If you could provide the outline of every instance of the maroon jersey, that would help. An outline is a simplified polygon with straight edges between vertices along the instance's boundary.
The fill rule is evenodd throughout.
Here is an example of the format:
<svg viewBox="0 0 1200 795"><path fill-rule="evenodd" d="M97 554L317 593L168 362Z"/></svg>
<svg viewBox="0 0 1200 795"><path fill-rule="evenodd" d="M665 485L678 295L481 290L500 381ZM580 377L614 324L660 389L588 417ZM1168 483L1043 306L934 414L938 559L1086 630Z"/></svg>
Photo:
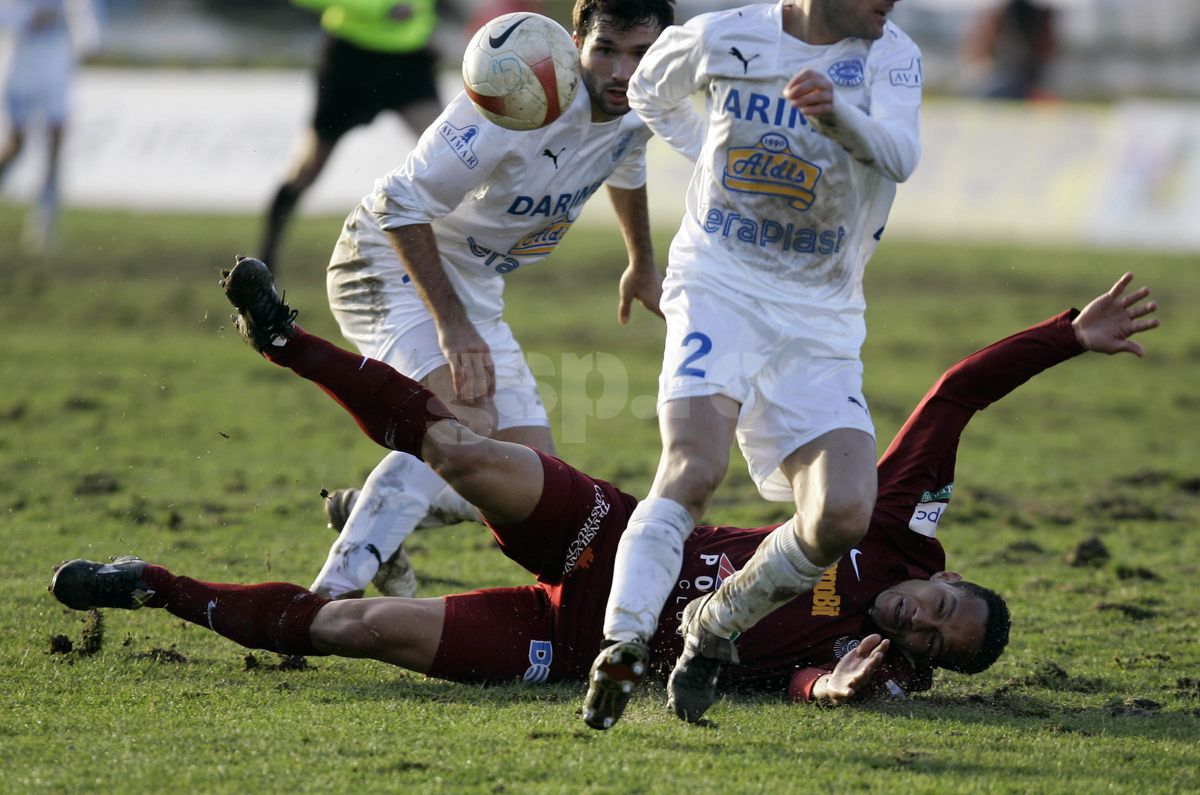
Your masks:
<svg viewBox="0 0 1200 795"><path fill-rule="evenodd" d="M907 579L927 579L945 568L945 552L934 534L953 492L956 453L961 433L972 416L1040 372L1082 352L1070 324L1076 313L1072 310L998 342L963 359L940 377L906 422L878 463L879 491L869 530L860 543L828 570L814 589L773 612L736 640L742 664L725 666L721 682L727 686L786 692L807 698L813 682L867 635L877 631L866 613L879 593ZM517 526L493 528L505 553L537 575L539 584L525 589L492 589L447 598L446 632L431 674L456 679L503 679L522 675L528 682L584 677L599 646L617 543L636 501L610 484L589 477L545 455L546 481L541 503L529 519ZM712 590L746 563L773 526L755 529L698 526L686 542L682 568L651 643L655 664L669 668L683 647L676 631L685 603ZM928 689L932 675L896 649L889 652L871 687L892 692ZM465 668L459 658L466 655L473 663Z"/></svg>

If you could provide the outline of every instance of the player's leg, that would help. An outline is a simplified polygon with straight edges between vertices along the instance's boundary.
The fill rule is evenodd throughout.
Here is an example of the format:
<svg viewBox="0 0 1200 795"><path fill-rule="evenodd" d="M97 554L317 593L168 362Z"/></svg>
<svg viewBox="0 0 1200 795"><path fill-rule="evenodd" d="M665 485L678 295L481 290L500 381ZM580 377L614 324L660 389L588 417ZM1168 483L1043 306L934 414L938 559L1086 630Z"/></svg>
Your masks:
<svg viewBox="0 0 1200 795"><path fill-rule="evenodd" d="M767 537L748 563L734 576L726 579L717 591L687 606L680 629L686 645L668 681L669 700L678 717L695 722L716 699L716 678L722 663L737 661L732 641L770 612L815 586L826 569L859 540L867 530L876 490L874 430L861 393L861 365L855 360L815 360L805 363L782 348L783 370L759 381L765 392L739 431L739 440L754 478L765 497L794 500L797 514ZM784 456L780 454L791 439L804 441ZM792 395L790 402L769 398Z"/></svg>
<svg viewBox="0 0 1200 795"><path fill-rule="evenodd" d="M108 564L76 559L57 566L49 590L60 602L74 609L119 608L124 609L161 608L182 619L213 631L245 647L290 655L333 655L376 659L423 673L428 670L436 655L443 626L443 599L377 599L335 603L292 583L274 582L249 585L207 582L173 574L168 569L126 556Z"/></svg>
<svg viewBox="0 0 1200 795"><path fill-rule="evenodd" d="M663 449L656 478L647 498L638 504L619 543L614 564L614 576L605 613L603 646L591 669L583 711L584 721L593 728L608 729L618 720L649 663L648 642L657 627L660 614L680 572L683 556L683 546L728 467L728 451L735 432L738 404L730 398L720 395L683 398L667 402L659 411Z"/></svg>
<svg viewBox="0 0 1200 795"><path fill-rule="evenodd" d="M23 129L14 125L6 137L4 145L0 152L0 183L1 185L8 169L20 154L24 146L25 138Z"/></svg>
<svg viewBox="0 0 1200 795"><path fill-rule="evenodd" d="M47 138L46 167L34 210L27 216L23 238L23 245L27 250L40 253L52 247L54 243L59 206L61 153L65 134L65 122L53 122L47 126Z"/></svg>
<svg viewBox="0 0 1200 795"><path fill-rule="evenodd" d="M797 514L767 537L745 567L722 585L701 612L700 624L720 637L733 637L749 629L773 610L814 587L826 568L833 564L866 534L876 494L875 445L873 436L856 429L838 429L824 435L794 452L780 466L793 485Z"/></svg>
<svg viewBox="0 0 1200 795"><path fill-rule="evenodd" d="M317 179L334 151L340 136L326 137L311 129L306 133L301 149L272 198L265 217L263 236L259 249L261 258L272 267L276 267L278 248L285 229L303 195Z"/></svg>
<svg viewBox="0 0 1200 795"><path fill-rule="evenodd" d="M528 516L541 498L542 467L536 453L524 447L480 437L461 424L440 399L424 386L383 363L344 350L294 325L295 314L280 299L270 272L260 260L241 258L221 282L228 298L238 311L236 326L248 343L270 360L315 383L343 406L369 437L382 446L423 458L491 521L502 523L518 521Z"/></svg>

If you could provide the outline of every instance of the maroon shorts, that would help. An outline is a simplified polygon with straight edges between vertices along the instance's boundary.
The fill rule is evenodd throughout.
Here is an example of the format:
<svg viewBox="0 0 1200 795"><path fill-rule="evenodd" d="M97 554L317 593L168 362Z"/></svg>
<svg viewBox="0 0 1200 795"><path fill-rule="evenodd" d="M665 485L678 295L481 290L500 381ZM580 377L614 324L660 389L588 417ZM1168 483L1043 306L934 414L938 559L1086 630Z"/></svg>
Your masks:
<svg viewBox="0 0 1200 795"><path fill-rule="evenodd" d="M510 681L518 679L531 683L583 678L599 648L616 547L637 500L605 482L587 476L558 459L539 453L544 469L543 493L531 516L519 524L491 527L504 554L538 577L536 586L486 589L444 597L446 612L442 638L429 675L455 681Z"/></svg>

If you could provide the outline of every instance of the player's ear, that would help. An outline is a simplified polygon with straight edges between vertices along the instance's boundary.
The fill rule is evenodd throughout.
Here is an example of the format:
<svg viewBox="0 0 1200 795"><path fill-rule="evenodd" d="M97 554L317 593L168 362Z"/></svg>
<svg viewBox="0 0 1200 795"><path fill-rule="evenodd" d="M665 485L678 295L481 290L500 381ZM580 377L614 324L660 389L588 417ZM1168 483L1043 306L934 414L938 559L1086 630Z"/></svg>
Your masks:
<svg viewBox="0 0 1200 795"><path fill-rule="evenodd" d="M932 581L943 582L950 584L961 582L963 579L959 572L943 571L935 574L930 578Z"/></svg>

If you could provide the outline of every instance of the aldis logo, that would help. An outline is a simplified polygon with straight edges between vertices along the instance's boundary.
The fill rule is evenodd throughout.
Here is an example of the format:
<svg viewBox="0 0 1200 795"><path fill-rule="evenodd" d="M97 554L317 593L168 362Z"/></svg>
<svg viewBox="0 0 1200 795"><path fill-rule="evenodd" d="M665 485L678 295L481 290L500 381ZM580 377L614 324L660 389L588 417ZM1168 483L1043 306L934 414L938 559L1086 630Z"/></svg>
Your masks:
<svg viewBox="0 0 1200 795"><path fill-rule="evenodd" d="M516 242L509 250L509 255L546 255L552 252L565 235L571 226L572 221L564 216L542 229L527 235Z"/></svg>
<svg viewBox="0 0 1200 795"><path fill-rule="evenodd" d="M811 615L816 616L836 617L840 615L841 596L836 591L838 565L836 564L825 571L813 590L812 595L812 606Z"/></svg>
<svg viewBox="0 0 1200 795"><path fill-rule="evenodd" d="M953 483L949 483L933 492L924 491L909 522L909 529L920 534L930 537L935 537L938 523L948 505L953 489Z"/></svg>
<svg viewBox="0 0 1200 795"><path fill-rule="evenodd" d="M728 190L787 198L791 206L802 211L808 209L815 199L815 188L822 174L820 167L791 153L786 137L775 133L768 133L762 137L757 145L750 147L732 147L728 150L726 167L723 177L723 184Z"/></svg>
<svg viewBox="0 0 1200 795"><path fill-rule="evenodd" d="M448 122L443 122L438 128L438 132L462 162L470 169L474 169L478 164L478 158L473 151L473 142L479 131L478 127L471 125L464 128L456 128Z"/></svg>

